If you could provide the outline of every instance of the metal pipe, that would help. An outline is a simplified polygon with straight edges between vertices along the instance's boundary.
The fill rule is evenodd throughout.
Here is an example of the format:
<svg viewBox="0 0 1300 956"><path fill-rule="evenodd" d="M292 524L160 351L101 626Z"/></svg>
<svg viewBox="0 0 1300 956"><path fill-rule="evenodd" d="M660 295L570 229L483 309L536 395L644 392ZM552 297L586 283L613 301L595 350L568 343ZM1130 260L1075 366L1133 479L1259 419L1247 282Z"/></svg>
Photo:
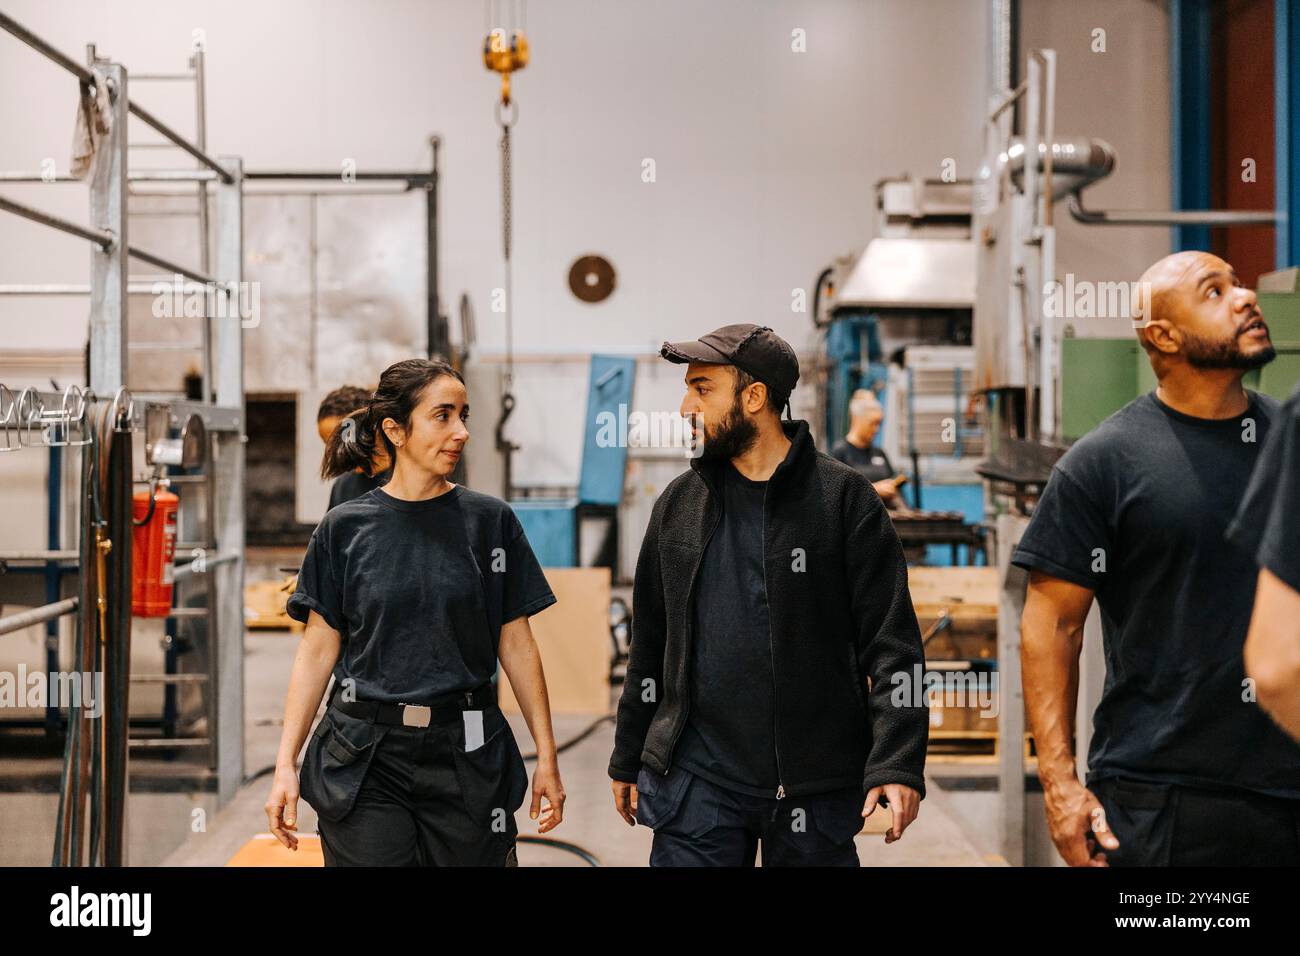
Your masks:
<svg viewBox="0 0 1300 956"><path fill-rule="evenodd" d="M1020 286L1022 297L1021 305L1027 437L1036 441L1039 419L1034 413L1033 401L1038 385L1038 372L1033 361L1032 327L1040 327L1044 309L1039 291L1042 280L1041 273L1035 271L1035 265L1041 266L1041 256L1030 255L1021 260L1022 264L1015 275L1016 284ZM1031 54L1027 61L1025 107L1022 114L1024 125L1024 140L1027 149L1036 151L1040 140L1041 98L1044 94L1042 60ZM1041 211L1040 164L1032 161L1025 164L1022 180L1024 199L1027 206L1022 242L1032 245L1040 240Z"/></svg>
<svg viewBox="0 0 1300 956"><path fill-rule="evenodd" d="M0 619L0 636L23 629L30 626L47 622L76 611L79 605L79 599L75 597L5 617Z"/></svg>
<svg viewBox="0 0 1300 956"><path fill-rule="evenodd" d="M128 247L128 254L132 257L173 273L178 274L204 285L214 284L214 280L209 277L175 264L167 260L134 247ZM227 291L224 287L220 287L223 292Z"/></svg>
<svg viewBox="0 0 1300 956"><path fill-rule="evenodd" d="M227 553L205 558L203 563L205 570L239 560L239 554ZM194 568L194 562L176 565L174 571L174 581L184 580L194 576L198 572Z"/></svg>
<svg viewBox="0 0 1300 956"><path fill-rule="evenodd" d="M425 185L426 200L426 349L428 357L432 359L439 353L446 353L442 357L451 361L450 341L443 341L445 328L442 318L440 295L438 182L440 169L440 136L430 136L432 155L431 182Z"/></svg>
<svg viewBox="0 0 1300 956"><path fill-rule="evenodd" d="M157 352L170 351L201 351L204 346L202 342L189 343L183 342L176 343L168 342L130 342L128 348L133 351Z"/></svg>
<svg viewBox="0 0 1300 956"><path fill-rule="evenodd" d="M91 229L0 196L0 210L4 210L36 222L93 242L106 250L114 244L114 236L109 232Z"/></svg>
<svg viewBox="0 0 1300 956"><path fill-rule="evenodd" d="M132 73L130 78L134 81L190 81L195 79L194 73Z"/></svg>
<svg viewBox="0 0 1300 956"><path fill-rule="evenodd" d="M196 98L196 138L198 147L206 152L205 61L205 52L201 49L195 51L191 58ZM212 383L213 377L212 355L213 351L212 318L206 315L202 321L201 335L202 349L201 354L200 399L204 401L212 401L213 393ZM200 182L197 188L198 219L200 246L200 267L206 273L211 271L209 210L207 185Z"/></svg>
<svg viewBox="0 0 1300 956"><path fill-rule="evenodd" d="M46 57L75 75L82 83L94 85L94 75L86 68L36 36L17 23L10 17L0 11L0 27L26 43Z"/></svg>
<svg viewBox="0 0 1300 956"><path fill-rule="evenodd" d="M209 746L209 737L199 738L131 738L128 742L129 748L133 750L160 749L192 749L205 748Z"/></svg>
<svg viewBox="0 0 1300 956"><path fill-rule="evenodd" d="M186 673L164 674L133 674L130 679L134 683L150 683L154 684L167 683L206 683L209 679L209 675L201 673Z"/></svg>
<svg viewBox="0 0 1300 956"><path fill-rule="evenodd" d="M354 181L405 181L409 187L422 186L434 180L434 173L423 171L359 171L349 174L349 178L345 180L341 171L248 171L244 173L244 180L289 180L322 181L336 180L342 184Z"/></svg>
<svg viewBox="0 0 1300 956"><path fill-rule="evenodd" d="M1239 226L1271 226L1279 222L1280 217L1278 211L1190 210L1095 210L1084 207L1080 193L1072 193L1068 199L1069 211L1076 221L1090 225L1136 226L1156 226L1161 227L1186 225Z"/></svg>
<svg viewBox="0 0 1300 956"><path fill-rule="evenodd" d="M29 296L58 295L89 295L91 291L90 286L85 284L0 284L0 295Z"/></svg>
<svg viewBox="0 0 1300 956"><path fill-rule="evenodd" d="M298 189L288 188L279 189L254 187L244 189L244 196L267 197L314 197L353 196L381 196L406 197L412 190L405 187L387 188L380 186L371 187L305 188ZM129 194L131 198L166 198L188 199L192 195L189 191L166 190L149 190L132 188ZM132 208L132 215L155 216L182 216L191 217L196 214L188 210L151 210L138 208Z"/></svg>
<svg viewBox="0 0 1300 956"><path fill-rule="evenodd" d="M1053 224L1053 210L1054 204L1051 198L1053 194L1054 151L1051 147L1055 140L1055 71L1056 63L1054 50L1044 51L1037 50L1033 53L1043 63L1045 91L1042 103L1043 115L1043 124L1042 135L1045 146L1043 167L1044 225L1050 228Z"/></svg>
<svg viewBox="0 0 1300 956"><path fill-rule="evenodd" d="M1019 85L1009 92L989 114L989 121L996 120L1005 110L1012 106L1024 95L1027 90L1027 81L1022 81Z"/></svg>
<svg viewBox="0 0 1300 956"><path fill-rule="evenodd" d="M66 295L90 295L92 290L90 285L82 284L0 284L0 295L21 296ZM159 291L151 284L133 283L128 286L128 295L157 295ZM207 285L184 285L181 290L187 293L207 291ZM169 285L169 290L175 287Z"/></svg>
<svg viewBox="0 0 1300 956"><path fill-rule="evenodd" d="M182 182L193 181L202 183L217 179L217 174L209 170L142 170L128 173L127 180L134 182ZM86 179L66 174L47 176L35 172L21 171L0 171L0 182L33 183L76 183L89 184ZM190 195L179 192L175 195Z"/></svg>
<svg viewBox="0 0 1300 956"><path fill-rule="evenodd" d="M133 102L128 102L129 111L175 145L215 172L222 182L229 184L234 181L230 173L215 160L186 140L142 107Z"/></svg>
<svg viewBox="0 0 1300 956"><path fill-rule="evenodd" d="M987 0L986 7L987 20L986 25L987 80L986 89L990 97L1004 94L1011 86L1009 0Z"/></svg>

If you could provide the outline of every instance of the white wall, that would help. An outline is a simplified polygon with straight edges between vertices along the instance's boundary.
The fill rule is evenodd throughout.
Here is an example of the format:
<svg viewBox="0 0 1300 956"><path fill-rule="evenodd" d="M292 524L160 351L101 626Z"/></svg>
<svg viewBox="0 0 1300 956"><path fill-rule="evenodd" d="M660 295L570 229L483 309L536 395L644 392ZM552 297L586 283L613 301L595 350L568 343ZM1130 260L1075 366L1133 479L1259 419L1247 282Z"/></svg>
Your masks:
<svg viewBox="0 0 1300 956"><path fill-rule="evenodd" d="M933 175L948 156L967 174L978 160L980 119L985 107L985 14L981 0L534 0L526 14L534 61L514 82L520 113L515 142L515 348L518 353L654 352L663 339L687 338L728 321L769 323L802 350L810 343L806 316L790 312L791 289L807 286L831 256L860 248L870 237L872 184L878 177L905 172ZM491 290L501 282L496 81L480 64L486 5L476 0L278 0L274 3L245 0L8 0L5 11L76 59L88 40L135 72L181 70L196 27L207 33L209 147L213 153L243 155L247 168L337 168L348 157L364 168L425 167L428 133L445 138L442 208L443 295L451 313L462 289L473 295L482 350L499 351L505 342L502 319L488 308ZM1058 129L1110 139L1120 152L1117 172L1089 193L1097 205L1161 207L1168 203L1167 15L1162 4L1148 0L1026 0L1021 47L1053 46L1059 57ZM66 169L75 109L75 81L6 34L0 37L0 169L36 169L47 156ZM5 362L19 350L61 350L75 358L85 341L85 300L0 299L0 382L44 382L44 373ZM1131 278L1168 248L1166 230L1089 230L1062 217L1057 270L1095 279ZM0 282L87 281L88 253L82 242L6 215L0 218ZM587 251L609 256L618 271L618 291L599 307L579 303L566 289L567 266ZM140 82L132 97L188 133L194 116L187 86ZM5 193L84 222L83 186L0 186ZM543 376L520 376L520 405L551 401L545 421L555 433L577 434L582 403L557 406ZM0 531L7 546L36 546L41 522ZM490 444L494 410L478 396L479 444ZM1088 52L1093 26L1108 28L1108 53ZM141 165L175 162L174 154L148 150L135 156ZM806 30L807 53L791 52L791 30ZM644 158L657 161L657 182L641 182ZM133 139L157 139L134 120ZM1122 334L1099 325L1080 334ZM17 466L0 460L0 482Z"/></svg>
<svg viewBox="0 0 1300 956"><path fill-rule="evenodd" d="M871 184L879 175L934 170L949 155L966 168L976 158L984 50L981 4L967 0L900 0L824 2L552 0L527 9L534 61L514 82L521 115L516 130L516 350L649 350L665 337L688 337L729 319L763 319L794 339L806 326L789 308L792 287L807 286L830 255L860 246L868 237ZM484 3L305 0L262 2L13 0L6 12L77 59L88 41L137 72L183 68L194 27L207 31L210 150L244 156L248 168L299 167L334 169L348 156L363 168L424 167L426 133L439 132L446 140L443 209L444 296L472 293L484 346L503 344L501 320L488 311L488 293L501 282L495 80L480 64ZM49 155L64 169L74 116L75 81L6 35L0 37L0 166L34 169ZM84 281L88 254L80 242L10 218L0 222L0 268L6 281ZM85 306L23 302L22 311L63 313L55 324L3 326L6 346L78 346ZM564 283L570 262L589 250L609 256L619 273L619 289L609 303L595 308L575 301ZM132 97L188 132L193 109L179 88L138 83ZM7 192L84 219L81 186L6 187ZM794 28L807 30L807 53L790 51ZM641 161L657 161L657 183L641 182ZM172 154L137 153L142 164ZM11 319L17 306L7 300L0 314Z"/></svg>

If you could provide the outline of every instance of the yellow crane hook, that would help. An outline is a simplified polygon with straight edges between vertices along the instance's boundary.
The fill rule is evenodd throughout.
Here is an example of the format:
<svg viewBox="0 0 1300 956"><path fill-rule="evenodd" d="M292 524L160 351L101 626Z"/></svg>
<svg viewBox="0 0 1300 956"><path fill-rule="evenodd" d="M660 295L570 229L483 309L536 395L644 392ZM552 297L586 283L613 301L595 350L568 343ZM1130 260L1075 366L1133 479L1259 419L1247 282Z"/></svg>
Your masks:
<svg viewBox="0 0 1300 956"><path fill-rule="evenodd" d="M510 79L512 73L526 67L529 61L529 46L527 38L522 30L513 30L507 43L506 31L501 28L495 28L485 37L483 49L484 66L489 70L501 74L501 105L508 106L511 102Z"/></svg>

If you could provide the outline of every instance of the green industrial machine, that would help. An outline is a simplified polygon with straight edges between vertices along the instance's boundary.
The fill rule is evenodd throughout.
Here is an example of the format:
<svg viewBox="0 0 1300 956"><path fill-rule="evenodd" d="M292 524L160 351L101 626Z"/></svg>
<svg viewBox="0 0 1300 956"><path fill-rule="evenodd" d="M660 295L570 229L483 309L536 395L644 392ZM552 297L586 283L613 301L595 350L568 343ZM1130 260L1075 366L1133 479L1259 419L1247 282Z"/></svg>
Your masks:
<svg viewBox="0 0 1300 956"><path fill-rule="evenodd" d="M1084 338L1065 336L1061 343L1061 409L1060 430L1063 438L1071 442L1085 434L1110 415L1138 396L1154 389L1157 383L1149 361L1134 337L1122 338ZM1247 373L1244 379L1245 386L1280 400L1286 400L1300 381L1300 293L1261 292L1258 296L1260 307L1268 324L1277 356L1269 365Z"/></svg>

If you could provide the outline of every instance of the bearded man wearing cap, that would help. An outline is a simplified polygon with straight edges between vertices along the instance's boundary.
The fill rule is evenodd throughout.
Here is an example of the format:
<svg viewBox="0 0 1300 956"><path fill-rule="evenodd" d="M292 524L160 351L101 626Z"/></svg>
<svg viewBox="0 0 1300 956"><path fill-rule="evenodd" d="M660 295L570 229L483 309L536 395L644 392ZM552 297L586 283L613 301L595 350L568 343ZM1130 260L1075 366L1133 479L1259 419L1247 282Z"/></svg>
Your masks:
<svg viewBox="0 0 1300 956"><path fill-rule="evenodd" d="M630 825L638 821L654 830L652 866L752 866L761 843L763 865L858 865L854 838L877 806L889 806L893 820L884 842L897 841L916 815L923 793L928 714L922 693L899 689L921 671L924 652L908 589L904 555L882 501L862 474L815 449L806 420L780 420L800 372L792 347L765 326L727 325L693 342L663 343L662 357L687 367L681 414L691 419L696 456L656 501L641 549L634 584L632 642L609 771L616 809Z"/></svg>

